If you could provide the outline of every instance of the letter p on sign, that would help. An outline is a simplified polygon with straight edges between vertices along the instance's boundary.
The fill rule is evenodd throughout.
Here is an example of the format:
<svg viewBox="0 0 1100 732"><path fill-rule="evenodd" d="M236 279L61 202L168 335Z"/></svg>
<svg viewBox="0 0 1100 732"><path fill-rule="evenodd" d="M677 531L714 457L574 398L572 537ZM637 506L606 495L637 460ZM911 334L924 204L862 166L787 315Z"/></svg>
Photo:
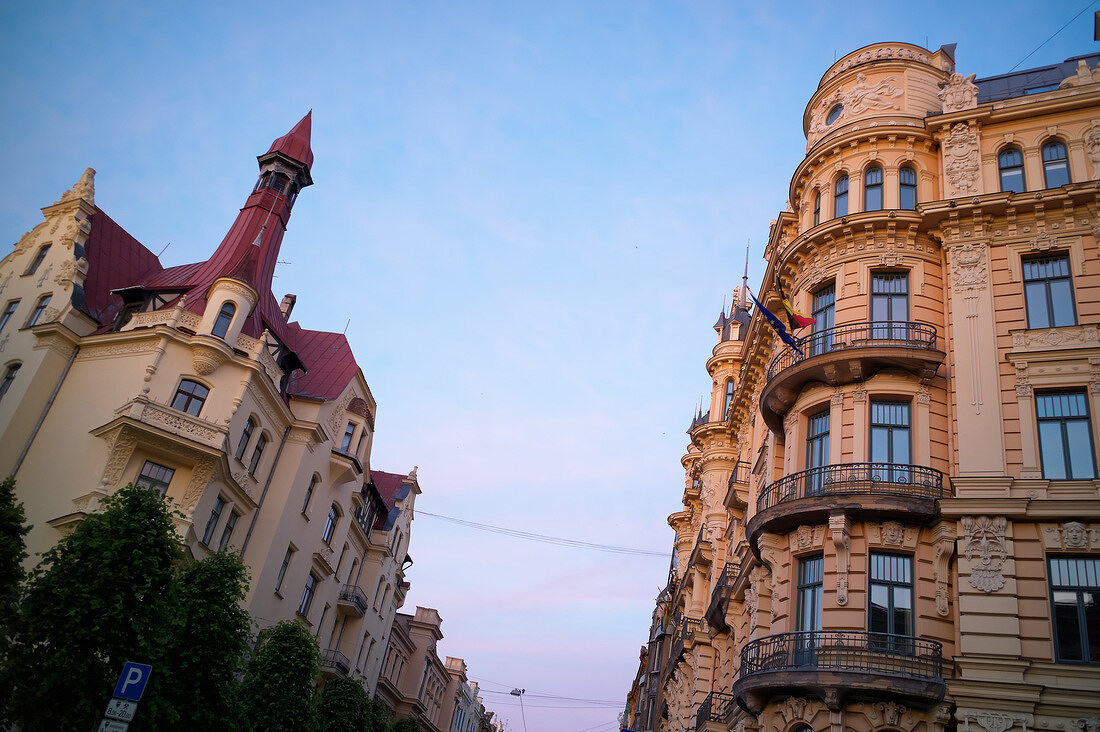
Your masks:
<svg viewBox="0 0 1100 732"><path fill-rule="evenodd" d="M145 688L152 670L151 665L131 662L126 662L113 693L114 697L136 702L140 700Z"/></svg>

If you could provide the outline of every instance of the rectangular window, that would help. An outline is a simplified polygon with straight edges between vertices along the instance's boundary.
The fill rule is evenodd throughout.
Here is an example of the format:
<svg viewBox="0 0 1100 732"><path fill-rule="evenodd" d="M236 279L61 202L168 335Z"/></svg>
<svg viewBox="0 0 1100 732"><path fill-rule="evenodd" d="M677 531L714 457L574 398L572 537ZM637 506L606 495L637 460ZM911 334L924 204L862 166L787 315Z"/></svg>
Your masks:
<svg viewBox="0 0 1100 732"><path fill-rule="evenodd" d="M912 652L912 644L906 639L914 634L912 557L892 554L870 553L870 595L868 629L873 634L883 634L877 637L872 636L871 645L897 652Z"/></svg>
<svg viewBox="0 0 1100 732"><path fill-rule="evenodd" d="M1058 662L1100 663L1100 558L1086 558L1059 557L1049 559L1051 601L1052 607L1055 657Z"/></svg>
<svg viewBox="0 0 1100 732"><path fill-rule="evenodd" d="M147 488L158 492L162 497L165 495L175 470L150 461L146 461L144 464L138 477L134 482L135 486Z"/></svg>
<svg viewBox="0 0 1100 732"><path fill-rule="evenodd" d="M231 511L230 515L224 528L218 546L218 551L224 550L229 544L236 524L240 516L236 511Z"/></svg>
<svg viewBox="0 0 1100 732"><path fill-rule="evenodd" d="M356 427L354 423L349 422L346 428L342 439L340 451L345 453L349 452Z"/></svg>
<svg viewBox="0 0 1100 732"><path fill-rule="evenodd" d="M180 383L171 405L173 409L177 409L193 416L199 416L210 389L202 384L184 378Z"/></svg>
<svg viewBox="0 0 1100 732"><path fill-rule="evenodd" d="M883 476L892 482L911 482L907 467L910 462L910 404L905 402L883 401L872 401L870 412L870 451L871 461L875 463L885 463L899 466L888 470Z"/></svg>
<svg viewBox="0 0 1100 732"><path fill-rule="evenodd" d="M10 301L5 305L4 309L0 314L0 332L11 319L17 309L20 300L16 299Z"/></svg>
<svg viewBox="0 0 1100 732"><path fill-rule="evenodd" d="M202 539L202 544L208 546L213 537L218 522L225 505L224 499L220 495L217 496L206 525Z"/></svg>
<svg viewBox="0 0 1100 732"><path fill-rule="evenodd" d="M799 631L812 631L821 630L822 622L823 556L800 559L798 567L798 588L797 627Z"/></svg>
<svg viewBox="0 0 1100 732"><path fill-rule="evenodd" d="M280 589L283 582L293 554L295 550L292 546L287 549L279 571L275 588L275 592L279 592Z"/></svg>
<svg viewBox="0 0 1100 732"><path fill-rule="evenodd" d="M307 616L311 604L314 597L319 580L313 572L310 572L307 578L300 604L297 612L303 616Z"/></svg>
<svg viewBox="0 0 1100 732"><path fill-rule="evenodd" d="M1032 329L1076 325L1076 317L1072 282L1068 255L1064 253L1034 258L1026 258L1022 260L1022 269L1028 328Z"/></svg>
<svg viewBox="0 0 1100 732"><path fill-rule="evenodd" d="M829 465L829 444L830 412L826 410L809 417L807 424L806 453L806 470ZM806 495L812 495L820 493L824 489L825 471L813 471L806 474Z"/></svg>
<svg viewBox="0 0 1100 732"><path fill-rule="evenodd" d="M313 494L318 481L317 476L312 476L305 495L301 511L303 514L306 513Z"/></svg>
<svg viewBox="0 0 1100 732"><path fill-rule="evenodd" d="M239 460L243 459L244 454L253 432L255 430L256 424L254 420L250 418L246 423L244 427L234 456Z"/></svg>
<svg viewBox="0 0 1100 732"><path fill-rule="evenodd" d="M1090 479L1096 477L1095 463L1087 398L1084 391L1037 393L1035 397L1038 423L1041 463L1044 477L1050 479Z"/></svg>
<svg viewBox="0 0 1100 732"><path fill-rule="evenodd" d="M10 364L6 370L2 379L0 379L0 400L7 393L21 369L21 363Z"/></svg>
<svg viewBox="0 0 1100 732"><path fill-rule="evenodd" d="M249 474L255 476L258 467L265 447L267 443L267 436L261 433L258 439L252 455L249 467Z"/></svg>
<svg viewBox="0 0 1100 732"><path fill-rule="evenodd" d="M25 276L33 274L35 272L45 259L51 247L51 244L46 244L39 249L35 257L27 269L23 274Z"/></svg>
<svg viewBox="0 0 1100 732"><path fill-rule="evenodd" d="M907 340L908 302L907 272L885 272L883 273L872 273L871 294L871 306L872 338L880 339Z"/></svg>
<svg viewBox="0 0 1100 732"><path fill-rule="evenodd" d="M27 322L25 327L31 327L37 324L45 312L52 297L52 294L47 294L40 297L32 313Z"/></svg>
<svg viewBox="0 0 1100 732"><path fill-rule="evenodd" d="M835 283L830 283L813 292L812 315L815 321L811 332L811 342L809 346L809 355L818 355L830 351L832 347L833 337L831 330L834 326L835 302Z"/></svg>

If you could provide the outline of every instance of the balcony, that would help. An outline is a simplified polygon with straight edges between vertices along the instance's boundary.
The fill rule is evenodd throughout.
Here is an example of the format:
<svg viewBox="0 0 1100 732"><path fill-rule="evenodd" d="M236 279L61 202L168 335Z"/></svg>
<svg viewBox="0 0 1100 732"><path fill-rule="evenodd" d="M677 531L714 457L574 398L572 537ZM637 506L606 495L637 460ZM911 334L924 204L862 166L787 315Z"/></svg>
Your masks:
<svg viewBox="0 0 1100 732"><path fill-rule="evenodd" d="M942 700L945 692L943 673L942 645L938 642L907 636L861 631L806 631L769 636L747 643L741 651L740 673L731 690L738 704L750 713L759 714L770 698L778 696L810 696L821 699L832 709L838 709L848 697L890 699L917 706L929 706Z"/></svg>
<svg viewBox="0 0 1100 732"><path fill-rule="evenodd" d="M726 723L734 707L734 695L724 692L712 691L704 700L697 713L695 731L700 732L711 729L726 732ZM707 722L718 724L712 724L708 727Z"/></svg>
<svg viewBox="0 0 1100 732"><path fill-rule="evenodd" d="M368 605L368 601L366 596L362 589L357 586L348 584L343 586L340 591L338 597L338 607L343 607L360 617L366 612Z"/></svg>
<svg viewBox="0 0 1100 732"><path fill-rule="evenodd" d="M725 621L726 607L739 571L739 563L730 562L725 564L712 592L710 603L704 617L709 625L719 631L724 631L729 628Z"/></svg>
<svg viewBox="0 0 1100 732"><path fill-rule="evenodd" d="M883 368L901 368L926 380L931 379L945 359L945 352L939 349L936 327L928 324L904 321L852 323L817 332L800 340L798 350L788 345L775 357L768 368L766 384L761 394L760 408L763 419L772 431L778 434L783 434L783 417L793 404L804 386L813 380L835 386L861 381Z"/></svg>
<svg viewBox="0 0 1100 732"><path fill-rule="evenodd" d="M345 677L350 670L350 659L340 651L333 649L321 651L321 667L322 673L331 676Z"/></svg>
<svg viewBox="0 0 1100 732"><path fill-rule="evenodd" d="M902 518L908 521L927 521L936 516L938 511L937 501L949 495L941 471L921 466L891 463L846 463L812 468L782 478L767 486L758 497L756 511L747 523L746 532L751 546L755 548L762 532L785 533L800 524L821 522L834 512L857 511L864 517Z"/></svg>
<svg viewBox="0 0 1100 732"><path fill-rule="evenodd" d="M738 461L728 480L728 487L731 488L737 485L748 485L751 472L751 464L746 461Z"/></svg>

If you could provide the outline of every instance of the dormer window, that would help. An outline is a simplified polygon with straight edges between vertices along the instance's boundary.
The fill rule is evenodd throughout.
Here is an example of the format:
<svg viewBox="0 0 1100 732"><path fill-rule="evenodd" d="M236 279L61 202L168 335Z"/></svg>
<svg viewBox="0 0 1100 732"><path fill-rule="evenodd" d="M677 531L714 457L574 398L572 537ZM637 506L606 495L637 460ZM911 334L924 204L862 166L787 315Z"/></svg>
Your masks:
<svg viewBox="0 0 1100 732"><path fill-rule="evenodd" d="M345 430L342 440L340 451L346 453L350 451L352 441L356 428L355 422L349 422Z"/></svg>
<svg viewBox="0 0 1100 732"><path fill-rule="evenodd" d="M212 329L212 335L219 338L224 338L231 324L236 311L235 303L229 302L225 302L222 306Z"/></svg>

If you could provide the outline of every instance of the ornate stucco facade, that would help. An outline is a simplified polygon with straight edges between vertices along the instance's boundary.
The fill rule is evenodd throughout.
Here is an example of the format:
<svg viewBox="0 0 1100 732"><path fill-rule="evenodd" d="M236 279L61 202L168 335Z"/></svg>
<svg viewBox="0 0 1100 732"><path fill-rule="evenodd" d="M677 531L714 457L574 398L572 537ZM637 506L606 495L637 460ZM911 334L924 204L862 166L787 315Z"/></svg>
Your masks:
<svg viewBox="0 0 1100 732"><path fill-rule="evenodd" d="M718 321L719 342L707 364L712 400L690 427L683 509L668 518L676 534L669 583L658 599L644 665L629 699L634 730L903 731L1100 730L1100 490L1095 457L1100 441L1100 54L983 80L956 72L952 45L935 51L900 43L881 43L845 55L826 71L805 110L806 156L791 176L788 207L771 224L757 297L782 318L782 290L814 323L794 332L799 346L786 345L738 291L733 312Z"/></svg>
<svg viewBox="0 0 1100 732"><path fill-rule="evenodd" d="M197 558L225 546L240 552L252 576L245 607L261 627L292 617L304 623L318 636L325 674L357 677L373 692L382 664L394 615L404 602L412 505L420 492L415 469L406 475L370 469L377 404L342 334L308 330L290 319L295 296L275 300L270 281L298 191L312 183L309 115L258 158L261 176L223 241L206 261L168 268L97 206L91 168L56 202L42 209L44 221L22 237L0 266L0 475L14 474L30 527L30 563L121 485L136 482L163 493L183 513L176 523L187 548Z"/></svg>

